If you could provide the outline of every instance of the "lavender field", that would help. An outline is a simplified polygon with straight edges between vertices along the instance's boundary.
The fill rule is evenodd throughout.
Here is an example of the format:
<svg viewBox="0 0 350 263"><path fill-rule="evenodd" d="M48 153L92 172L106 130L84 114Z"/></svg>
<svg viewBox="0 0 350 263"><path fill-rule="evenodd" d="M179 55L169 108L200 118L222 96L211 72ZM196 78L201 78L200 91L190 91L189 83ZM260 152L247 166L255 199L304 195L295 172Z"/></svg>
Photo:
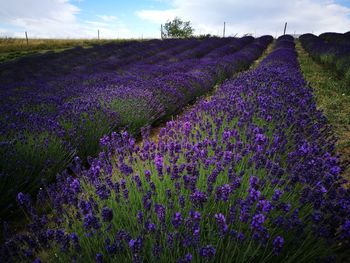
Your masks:
<svg viewBox="0 0 350 263"><path fill-rule="evenodd" d="M346 262L350 257L350 192L342 175L343 166L336 151L333 131L326 117L317 107L313 92L301 73L293 36L285 35L275 40L270 36L259 37L155 40L102 45L87 49L78 48L58 53L20 59L0 66L1 104L1 208L3 219L10 214L24 213L28 225L20 231L11 231L8 222L4 224L4 240L0 250L0 259L11 262L318 262ZM151 136L152 127L164 123L156 136ZM254 67L250 67L265 51L265 55ZM302 36L301 42L304 46L308 36ZM194 102L192 106L183 111L184 107ZM170 117L181 112L175 119Z"/></svg>
<svg viewBox="0 0 350 263"><path fill-rule="evenodd" d="M0 162L1 178L0 188L2 193L1 206L2 216L6 216L14 207L13 200L19 191L34 193L41 187L51 181L57 174L67 168L76 155L83 159L85 167L92 165L87 157L96 156L99 150L99 139L113 131L126 130L135 136L139 135L141 127L167 119L197 97L202 95L230 75L247 67L260 55L273 38L267 36L256 39L252 37L234 38L221 38L177 40L154 40L143 42L124 42L117 44L108 44L89 49L78 48L61 53L30 57L0 65L2 69L0 74L1 104L1 153L3 157Z"/></svg>

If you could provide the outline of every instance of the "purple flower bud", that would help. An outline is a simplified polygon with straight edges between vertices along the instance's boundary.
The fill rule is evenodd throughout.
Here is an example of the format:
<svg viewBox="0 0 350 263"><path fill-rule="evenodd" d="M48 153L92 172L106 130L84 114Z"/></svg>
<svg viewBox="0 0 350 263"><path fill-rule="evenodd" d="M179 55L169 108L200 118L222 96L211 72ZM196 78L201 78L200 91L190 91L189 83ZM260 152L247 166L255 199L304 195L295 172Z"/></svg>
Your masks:
<svg viewBox="0 0 350 263"><path fill-rule="evenodd" d="M137 221L140 225L141 224L144 218L144 215L142 211L138 211L137 214L136 218L137 216Z"/></svg>
<svg viewBox="0 0 350 263"><path fill-rule="evenodd" d="M151 173L149 170L145 170L145 173L146 181L150 182L148 181L150 181Z"/></svg>
<svg viewBox="0 0 350 263"><path fill-rule="evenodd" d="M274 193L272 197L272 200L276 202L280 199L283 194L283 191L279 190L280 189L275 189Z"/></svg>
<svg viewBox="0 0 350 263"><path fill-rule="evenodd" d="M19 193L18 193L17 197L17 201L20 206L26 206L24 207L30 206L31 203L30 200L29 196L24 194L21 192Z"/></svg>
<svg viewBox="0 0 350 263"><path fill-rule="evenodd" d="M156 225L153 223L149 221L148 220L145 224L145 228L147 231L147 232L151 233L155 232L156 228Z"/></svg>
<svg viewBox="0 0 350 263"><path fill-rule="evenodd" d="M341 228L341 233L340 237L341 239L350 240L350 221L348 218L344 223Z"/></svg>
<svg viewBox="0 0 350 263"><path fill-rule="evenodd" d="M139 254L141 252L142 248L142 240L139 236L137 239L131 239L128 244L129 244L129 246L133 254Z"/></svg>
<svg viewBox="0 0 350 263"><path fill-rule="evenodd" d="M256 189L257 189L259 184L259 180L258 177L254 176L251 176L249 180L250 187Z"/></svg>
<svg viewBox="0 0 350 263"><path fill-rule="evenodd" d="M218 186L216 190L216 199L217 201L221 200L225 202L227 202L230 196L231 192L231 186L228 184L226 184L222 186Z"/></svg>
<svg viewBox="0 0 350 263"><path fill-rule="evenodd" d="M183 127L185 135L188 136L191 130L191 123L187 121L185 123L184 121Z"/></svg>
<svg viewBox="0 0 350 263"><path fill-rule="evenodd" d="M251 224L251 226L253 230L257 230L260 231L261 229L262 224L265 222L265 216L262 214L256 214L255 216L254 214Z"/></svg>
<svg viewBox="0 0 350 263"><path fill-rule="evenodd" d="M96 263L103 263L104 262L103 259L103 255L101 253L97 253L99 254L96 254L95 260L96 258Z"/></svg>
<svg viewBox="0 0 350 263"><path fill-rule="evenodd" d="M80 183L78 179L74 179L72 183L70 184L70 188L72 189L74 193L78 193L80 189Z"/></svg>
<svg viewBox="0 0 350 263"><path fill-rule="evenodd" d="M182 217L180 212L176 212L172 220L172 223L173 225L176 229L179 228L182 222Z"/></svg>
<svg viewBox="0 0 350 263"><path fill-rule="evenodd" d="M195 191L195 192L191 194L190 198L192 202L195 206L201 207L207 200L207 196L206 193L202 192L198 190Z"/></svg>
<svg viewBox="0 0 350 263"><path fill-rule="evenodd" d="M273 208L271 204L268 200L260 200L259 202L258 200L257 206L257 210L267 214L268 213L273 209Z"/></svg>
<svg viewBox="0 0 350 263"><path fill-rule="evenodd" d="M214 257L215 253L216 253L216 249L210 245L208 245L206 246L201 248L200 251L200 256L204 258L210 259L210 258Z"/></svg>
<svg viewBox="0 0 350 263"><path fill-rule="evenodd" d="M157 155L155 158L155 164L158 171L158 172L162 171L163 167L163 157L161 155Z"/></svg>
<svg viewBox="0 0 350 263"><path fill-rule="evenodd" d="M274 239L273 244L274 248L273 249L275 253L276 254L278 255L281 251L283 247L284 243L284 241L283 237L279 236L278 236Z"/></svg>
<svg viewBox="0 0 350 263"><path fill-rule="evenodd" d="M101 226L99 222L98 218L91 214L87 214L86 216L85 214L84 221L84 227L86 230L93 229L99 229Z"/></svg>
<svg viewBox="0 0 350 263"><path fill-rule="evenodd" d="M219 235L223 235L227 232L228 228L228 227L226 223L226 219L224 215L220 213L219 214L215 214L215 216L214 216L216 220L218 228L219 228Z"/></svg>
<svg viewBox="0 0 350 263"><path fill-rule="evenodd" d="M104 222L108 222L112 221L113 217L113 213L112 209L111 209L106 206L105 205L102 209L102 213L101 211L102 217Z"/></svg>
<svg viewBox="0 0 350 263"><path fill-rule="evenodd" d="M164 223L165 221L165 208L164 206L159 204L155 204L155 211L160 222Z"/></svg>

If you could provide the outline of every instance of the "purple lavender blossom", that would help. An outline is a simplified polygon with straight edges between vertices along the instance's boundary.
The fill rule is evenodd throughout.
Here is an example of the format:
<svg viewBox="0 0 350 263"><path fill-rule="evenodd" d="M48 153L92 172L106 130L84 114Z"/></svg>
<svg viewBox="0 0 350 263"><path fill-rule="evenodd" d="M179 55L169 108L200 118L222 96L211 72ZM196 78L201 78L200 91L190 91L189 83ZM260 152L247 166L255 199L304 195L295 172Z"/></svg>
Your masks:
<svg viewBox="0 0 350 263"><path fill-rule="evenodd" d="M200 207L204 205L204 204L207 200L207 196L205 192L202 192L198 190L196 190L191 194L190 198L192 202L196 207Z"/></svg>
<svg viewBox="0 0 350 263"><path fill-rule="evenodd" d="M104 262L103 258L103 254L99 253L97 253L95 258L96 262L97 263L103 263Z"/></svg>
<svg viewBox="0 0 350 263"><path fill-rule="evenodd" d="M207 259L213 258L216 252L216 250L213 246L209 245L206 246L201 248L200 251L200 256Z"/></svg>
<svg viewBox="0 0 350 263"><path fill-rule="evenodd" d="M173 220L172 218L172 223L175 228L178 229L180 226L182 222L182 220L183 220L180 212L176 212L174 215Z"/></svg>
<svg viewBox="0 0 350 263"><path fill-rule="evenodd" d="M113 210L109 208L106 206L105 205L102 209L101 216L102 214L102 218L104 222L108 222L112 221L113 217Z"/></svg>
<svg viewBox="0 0 350 263"><path fill-rule="evenodd" d="M280 253L282 249L284 244L284 240L283 237L279 236L278 236L274 239L273 244L273 249L275 253L275 254L279 254Z"/></svg>
<svg viewBox="0 0 350 263"><path fill-rule="evenodd" d="M216 220L219 231L219 235L224 235L228 230L228 225L226 223L226 219L224 215L220 213L219 214L215 214L214 216Z"/></svg>

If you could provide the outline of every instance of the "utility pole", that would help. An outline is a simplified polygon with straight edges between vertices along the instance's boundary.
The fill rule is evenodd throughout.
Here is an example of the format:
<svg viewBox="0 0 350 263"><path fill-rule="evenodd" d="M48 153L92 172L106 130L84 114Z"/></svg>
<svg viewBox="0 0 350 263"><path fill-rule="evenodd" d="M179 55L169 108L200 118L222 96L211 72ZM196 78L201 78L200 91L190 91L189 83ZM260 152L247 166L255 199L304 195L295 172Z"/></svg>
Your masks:
<svg viewBox="0 0 350 263"><path fill-rule="evenodd" d="M225 27L226 23L224 21L223 32L223 39L225 36Z"/></svg>
<svg viewBox="0 0 350 263"><path fill-rule="evenodd" d="M287 22L285 22L284 31L284 36L286 34L287 24Z"/></svg>
<svg viewBox="0 0 350 263"><path fill-rule="evenodd" d="M98 28L98 40L100 40L100 33Z"/></svg>
<svg viewBox="0 0 350 263"><path fill-rule="evenodd" d="M161 39L163 39L163 25L161 23Z"/></svg>
<svg viewBox="0 0 350 263"><path fill-rule="evenodd" d="M25 34L27 46L29 43L28 42L28 38L27 31L25 31Z"/></svg>

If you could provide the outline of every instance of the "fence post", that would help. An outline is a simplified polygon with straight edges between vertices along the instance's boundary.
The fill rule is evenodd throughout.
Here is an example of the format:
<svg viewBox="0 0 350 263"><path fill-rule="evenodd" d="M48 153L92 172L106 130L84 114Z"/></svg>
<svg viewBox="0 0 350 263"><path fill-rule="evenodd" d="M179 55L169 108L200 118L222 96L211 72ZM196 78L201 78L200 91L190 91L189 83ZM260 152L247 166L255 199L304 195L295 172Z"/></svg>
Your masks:
<svg viewBox="0 0 350 263"><path fill-rule="evenodd" d="M25 34L27 46L29 43L28 42L28 38L27 31L25 31Z"/></svg>
<svg viewBox="0 0 350 263"><path fill-rule="evenodd" d="M284 36L286 34L287 24L287 22L285 22L284 31Z"/></svg>
<svg viewBox="0 0 350 263"><path fill-rule="evenodd" d="M224 21L223 32L223 39L225 36L225 25L226 23Z"/></svg>

